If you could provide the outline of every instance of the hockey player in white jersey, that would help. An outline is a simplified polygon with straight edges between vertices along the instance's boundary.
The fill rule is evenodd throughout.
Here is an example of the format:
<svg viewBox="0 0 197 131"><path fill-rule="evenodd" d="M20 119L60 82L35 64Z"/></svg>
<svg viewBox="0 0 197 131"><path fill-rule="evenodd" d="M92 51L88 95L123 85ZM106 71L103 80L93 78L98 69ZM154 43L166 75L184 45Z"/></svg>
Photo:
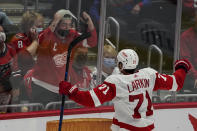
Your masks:
<svg viewBox="0 0 197 131"><path fill-rule="evenodd" d="M175 71L172 75L160 74L155 70L151 68L146 68L135 71L138 64L139 60L137 53L133 50L129 49L123 49L118 53L117 58L117 64L119 69L122 74L116 75L111 75L106 78L103 84L99 85L95 88L89 91L78 91L78 85L72 85L65 81L60 82L59 87L59 93L62 94L68 95L69 98L82 105L91 107L95 107L99 106L105 102L112 100L114 104L115 114L114 113L113 123L111 127L112 131L150 131L154 129L153 110L152 102L151 100L152 96L152 92L158 90L158 89L163 90L175 91L180 90L183 86L184 81L186 74L191 68L190 62L186 60L182 59L175 62Z"/></svg>

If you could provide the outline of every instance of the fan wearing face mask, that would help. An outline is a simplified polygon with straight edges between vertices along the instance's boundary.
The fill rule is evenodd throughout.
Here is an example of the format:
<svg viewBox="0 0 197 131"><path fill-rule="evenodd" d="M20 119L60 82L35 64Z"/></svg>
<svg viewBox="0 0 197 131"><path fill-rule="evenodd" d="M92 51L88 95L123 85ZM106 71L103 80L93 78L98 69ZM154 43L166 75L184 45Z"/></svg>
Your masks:
<svg viewBox="0 0 197 131"><path fill-rule="evenodd" d="M106 44L105 43L103 50L103 56L102 71L102 81L104 81L104 79L108 76L112 74L118 74L120 73L117 67L116 66L116 60L117 52L113 46ZM91 85L93 89L96 85L96 78L97 74L97 70L96 67L92 73L92 76L94 81L92 85Z"/></svg>
<svg viewBox="0 0 197 131"><path fill-rule="evenodd" d="M115 49L110 45L105 45L104 47L103 62L102 68L103 70L103 74L105 77L111 74L113 71L116 65L116 56L117 54Z"/></svg>
<svg viewBox="0 0 197 131"><path fill-rule="evenodd" d="M44 19L42 15L36 12L32 11L26 11L23 15L21 21L20 26L21 24L21 31L22 32L18 33L12 37L10 42L9 43L10 47L11 45L13 49L14 48L17 54L18 59L17 60L18 67L21 71L21 75L24 77L24 81L26 81L26 77L25 76L29 70L31 70L35 63L36 53L39 44L38 39L38 37L39 33L43 30L44 24ZM22 97L25 96L25 99L27 99L26 96L26 90L24 87L23 90ZM27 79L28 81L30 80L28 79ZM28 87L27 89L29 89Z"/></svg>
<svg viewBox="0 0 197 131"><path fill-rule="evenodd" d="M19 93L19 90L18 90L21 83L21 75L17 65L17 58L15 50L9 45L5 43L6 39L6 35L4 31L2 26L0 26L0 105L7 105L11 104L13 96L14 98L18 97ZM0 111L0 113L4 113L8 111L7 108L1 108ZM14 80L15 84L12 83Z"/></svg>
<svg viewBox="0 0 197 131"><path fill-rule="evenodd" d="M75 29L75 24L76 18L69 10L61 9L56 12L52 21L49 27L42 31L39 36L39 46L37 52L37 62L35 66L34 67L34 71L32 79L32 94L34 102L42 102L43 104L47 104L48 102L61 100L58 98L60 97L58 93L58 87L59 81L63 80L65 75L65 69L67 56L67 52L69 44L76 38L81 34ZM77 44L73 50L72 48L71 59L71 63L72 61L74 56L77 48L80 47L93 47L97 45L97 34L92 21L89 15L85 12L82 13L82 14L87 23L86 23L88 27L87 31L91 33L91 37L88 38L81 42Z"/></svg>
<svg viewBox="0 0 197 131"><path fill-rule="evenodd" d="M34 64L34 57L35 59L37 49L39 44L38 40L38 36L39 34L42 30L44 26L44 19L42 15L36 12L31 11L27 11L23 14L21 22L21 33L17 33L17 34L13 36L10 42L10 45L15 49L17 54L18 54L18 64L20 69L21 69L23 76L27 73L28 70L32 69L32 68Z"/></svg>
<svg viewBox="0 0 197 131"><path fill-rule="evenodd" d="M35 55L38 45L38 35L43 29L44 23L44 19L42 15L38 13L32 11L28 11L23 14L21 22L21 33L17 33L16 35L12 37L11 41L12 45L15 49L17 53L18 53L23 50L30 46L32 46L30 50L27 51L29 51L31 55Z"/></svg>
<svg viewBox="0 0 197 131"><path fill-rule="evenodd" d="M84 47L78 47L74 55L73 61L70 66L68 74L68 79L71 83L72 84L77 84L81 86L79 87L83 87L79 89L83 90L88 90L92 79L91 74L91 70L87 67L86 63L87 65L88 55L87 57L88 53L88 48Z"/></svg>

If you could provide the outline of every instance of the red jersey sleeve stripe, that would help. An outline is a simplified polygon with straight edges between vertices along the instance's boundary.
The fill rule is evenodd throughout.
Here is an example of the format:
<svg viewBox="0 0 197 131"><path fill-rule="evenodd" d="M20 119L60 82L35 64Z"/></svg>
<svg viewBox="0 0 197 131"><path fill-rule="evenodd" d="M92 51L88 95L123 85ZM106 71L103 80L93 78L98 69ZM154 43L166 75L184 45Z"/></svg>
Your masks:
<svg viewBox="0 0 197 131"><path fill-rule="evenodd" d="M169 91L177 91L178 87L178 85L176 81L176 79L174 75L171 75L171 76L173 80L172 87Z"/></svg>
<svg viewBox="0 0 197 131"><path fill-rule="evenodd" d="M183 86L186 75L186 73L184 69L177 69L179 70L175 70L177 71L173 73L175 74L172 75L174 75L178 86L177 90L180 90Z"/></svg>
<svg viewBox="0 0 197 131"><path fill-rule="evenodd" d="M95 106L96 107L100 106L101 104L101 103L98 98L94 91L95 90L91 90L89 91Z"/></svg>
<svg viewBox="0 0 197 131"><path fill-rule="evenodd" d="M152 131L153 128L154 130L154 124L148 125L145 127L138 127L131 125L128 124L123 122L118 121L116 118L113 118L113 124L119 126L121 128L126 129L130 131Z"/></svg>

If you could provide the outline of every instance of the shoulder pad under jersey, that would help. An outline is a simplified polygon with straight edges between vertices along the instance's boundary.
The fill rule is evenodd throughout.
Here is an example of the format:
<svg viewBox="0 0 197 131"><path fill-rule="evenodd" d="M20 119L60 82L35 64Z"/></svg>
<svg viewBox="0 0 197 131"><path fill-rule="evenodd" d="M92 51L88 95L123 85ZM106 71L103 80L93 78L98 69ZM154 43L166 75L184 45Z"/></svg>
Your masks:
<svg viewBox="0 0 197 131"><path fill-rule="evenodd" d="M105 82L114 83L117 81L118 81L118 80L121 76L117 74L118 75L111 75L109 76L104 80Z"/></svg>
<svg viewBox="0 0 197 131"><path fill-rule="evenodd" d="M140 68L139 72L142 71L149 74L154 74L158 72L154 69L149 67L141 69Z"/></svg>

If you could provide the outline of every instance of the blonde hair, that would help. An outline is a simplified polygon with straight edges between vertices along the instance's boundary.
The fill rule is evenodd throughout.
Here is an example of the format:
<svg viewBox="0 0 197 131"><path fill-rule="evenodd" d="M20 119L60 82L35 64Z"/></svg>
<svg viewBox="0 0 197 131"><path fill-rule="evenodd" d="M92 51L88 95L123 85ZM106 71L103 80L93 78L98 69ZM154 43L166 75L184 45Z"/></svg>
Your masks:
<svg viewBox="0 0 197 131"><path fill-rule="evenodd" d="M80 53L88 53L88 48L87 47L83 47L81 46L77 48L75 53L76 55Z"/></svg>
<svg viewBox="0 0 197 131"><path fill-rule="evenodd" d="M104 55L107 53L112 55L112 56L116 58L117 54L117 52L114 47L110 46L112 45L105 44L103 50Z"/></svg>
<svg viewBox="0 0 197 131"><path fill-rule="evenodd" d="M40 14L36 12L32 11L27 11L23 14L21 22L21 29L23 33L28 33L31 27L34 26L34 25L36 21L37 20L39 19L43 19L43 16Z"/></svg>

